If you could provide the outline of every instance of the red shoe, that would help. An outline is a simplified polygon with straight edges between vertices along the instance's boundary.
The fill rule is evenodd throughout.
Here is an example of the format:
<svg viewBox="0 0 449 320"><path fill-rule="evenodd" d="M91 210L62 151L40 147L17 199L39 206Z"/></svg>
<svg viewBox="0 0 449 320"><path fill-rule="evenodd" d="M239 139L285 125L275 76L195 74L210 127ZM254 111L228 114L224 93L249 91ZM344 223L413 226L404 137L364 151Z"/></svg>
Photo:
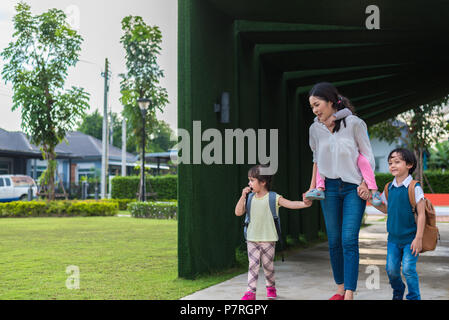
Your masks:
<svg viewBox="0 0 449 320"><path fill-rule="evenodd" d="M256 300L256 294L254 292L248 291L247 291L241 299L242 300Z"/></svg>
<svg viewBox="0 0 449 320"><path fill-rule="evenodd" d="M274 287L269 287L265 288L267 289L267 298L270 299L276 299L277 297L276 288Z"/></svg>
<svg viewBox="0 0 449 320"><path fill-rule="evenodd" d="M344 295L336 294L332 296L329 300L344 300Z"/></svg>

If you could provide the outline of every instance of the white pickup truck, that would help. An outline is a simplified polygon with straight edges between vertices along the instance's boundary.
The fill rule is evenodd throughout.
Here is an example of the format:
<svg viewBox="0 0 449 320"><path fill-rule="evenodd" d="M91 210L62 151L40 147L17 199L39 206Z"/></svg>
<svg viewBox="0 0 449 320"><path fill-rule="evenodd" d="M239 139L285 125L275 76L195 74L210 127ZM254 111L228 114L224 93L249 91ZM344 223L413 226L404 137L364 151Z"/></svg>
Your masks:
<svg viewBox="0 0 449 320"><path fill-rule="evenodd" d="M23 175L0 175L0 202L8 202L21 200L24 201L28 199L28 191L31 186L33 198L35 198L37 191L37 187L34 181L31 177Z"/></svg>

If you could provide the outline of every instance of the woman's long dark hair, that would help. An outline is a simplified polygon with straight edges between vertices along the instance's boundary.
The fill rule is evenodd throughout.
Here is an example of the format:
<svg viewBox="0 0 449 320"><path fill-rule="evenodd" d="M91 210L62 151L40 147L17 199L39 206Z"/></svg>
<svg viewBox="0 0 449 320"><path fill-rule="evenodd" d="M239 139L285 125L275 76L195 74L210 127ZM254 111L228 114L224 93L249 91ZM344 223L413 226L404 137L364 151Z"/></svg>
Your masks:
<svg viewBox="0 0 449 320"><path fill-rule="evenodd" d="M346 108L350 109L355 116L355 109L349 99L341 95L335 87L335 86L328 82L320 82L315 85L309 92L309 97L314 96L318 98L327 102L332 102L334 108L338 111ZM341 126L342 121L346 128L346 123L345 119L335 120L334 132L338 132Z"/></svg>

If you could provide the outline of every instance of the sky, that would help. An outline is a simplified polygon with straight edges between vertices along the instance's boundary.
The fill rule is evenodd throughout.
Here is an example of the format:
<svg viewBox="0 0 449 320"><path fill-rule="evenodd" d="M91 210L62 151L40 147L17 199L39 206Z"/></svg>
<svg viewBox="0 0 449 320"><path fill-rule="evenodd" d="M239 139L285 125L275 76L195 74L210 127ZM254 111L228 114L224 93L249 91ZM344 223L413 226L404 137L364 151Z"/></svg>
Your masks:
<svg viewBox="0 0 449 320"><path fill-rule="evenodd" d="M27 0L34 14L40 14L52 8L60 9L66 12L70 24L84 39L79 61L75 68L71 68L66 82L66 87L75 86L83 87L90 95L90 109L87 113L92 113L97 109L103 114L104 96L104 78L100 75L104 70L105 58L109 58L112 74L109 95L109 107L112 112L120 113L124 109L119 100L120 96L120 79L117 75L125 72L125 52L119 40L122 34L121 21L126 15L140 15L147 24L159 27L162 33L162 49L158 62L165 74L165 78L161 80L161 85L167 89L169 97L169 103L165 108L163 113L157 112L158 119L167 122L174 131L177 127L177 0L128 0L124 1L112 0ZM12 105L12 86L1 78L0 85L0 128L10 131L21 131L21 122L20 111L11 111ZM0 51L6 48L11 41L14 30L12 21L18 0L0 0ZM3 68L4 62L0 57L0 68Z"/></svg>

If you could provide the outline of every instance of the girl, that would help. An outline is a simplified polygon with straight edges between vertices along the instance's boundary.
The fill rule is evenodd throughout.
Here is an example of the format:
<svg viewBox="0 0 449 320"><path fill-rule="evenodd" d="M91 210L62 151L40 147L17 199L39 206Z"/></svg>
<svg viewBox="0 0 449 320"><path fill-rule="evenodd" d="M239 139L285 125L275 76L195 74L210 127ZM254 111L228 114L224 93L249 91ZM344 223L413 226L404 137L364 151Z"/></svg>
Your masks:
<svg viewBox="0 0 449 320"><path fill-rule="evenodd" d="M375 176L368 159L360 153L357 160L357 165L360 170L364 180L366 182L371 194L371 201L373 205L378 206L382 204L380 193L378 191L377 185L375 180ZM306 193L305 197L310 200L324 200L325 183L320 174L318 168L316 171L316 188L311 190ZM346 117L354 114L349 108L345 108L338 111L326 120L325 125L330 127L334 121L346 118ZM337 107L342 103L342 99L337 102ZM313 120L318 123L318 116Z"/></svg>
<svg viewBox="0 0 449 320"><path fill-rule="evenodd" d="M236 205L235 212L236 216L241 216L250 208L250 221L247 230L246 236L249 265L247 290L241 300L255 300L256 296L256 289L259 271L260 259L262 263L266 280L267 296L268 299L274 299L277 297L275 285L274 270L275 242L279 240L269 201L269 192L271 189L272 179L272 175L262 175L260 169L266 166L258 165L248 171L249 186L243 189L241 197ZM300 209L310 207L312 202L303 197L303 201L290 201L276 194L276 214L279 218L279 207L285 207L291 209ZM247 195L252 191L253 194L249 208L247 203Z"/></svg>
<svg viewBox="0 0 449 320"><path fill-rule="evenodd" d="M375 164L365 122L356 116L352 115L326 125L324 123L336 112L345 108L354 109L348 99L342 96L332 84L323 82L314 86L309 94L309 101L314 114L318 117L319 122L314 122L311 126L309 132L309 140L313 155L313 171L310 189L316 189L316 174L318 169L321 176L325 178L325 199L321 201L328 238L331 264L335 281L337 285L337 293L330 298L334 300L353 299L353 293L356 289L359 269L359 259L358 236L362 219L369 193L358 166L359 152L368 160L373 171Z"/></svg>

